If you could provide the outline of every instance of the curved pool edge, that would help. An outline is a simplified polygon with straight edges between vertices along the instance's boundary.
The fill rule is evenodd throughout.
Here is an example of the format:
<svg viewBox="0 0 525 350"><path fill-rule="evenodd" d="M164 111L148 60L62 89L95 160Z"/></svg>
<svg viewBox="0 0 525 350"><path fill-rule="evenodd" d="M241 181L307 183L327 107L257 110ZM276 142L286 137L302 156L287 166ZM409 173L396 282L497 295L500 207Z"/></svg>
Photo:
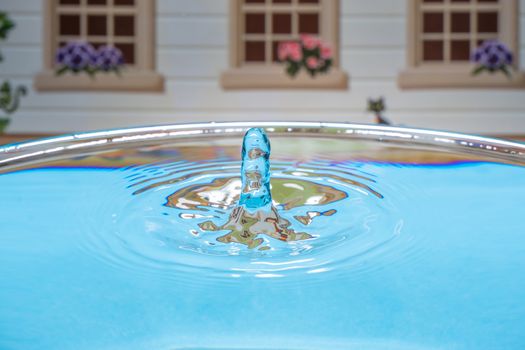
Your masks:
<svg viewBox="0 0 525 350"><path fill-rule="evenodd" d="M318 122L210 122L203 123L175 124L94 131L70 134L0 146L0 171L41 161L56 160L75 155L107 150L117 147L128 148L140 145L158 145L168 142L189 139L195 140L222 137L241 137L248 128L261 127L270 135L283 136L287 135L300 136L341 138L354 140L383 142L398 145L425 147L429 149L474 154L521 164L525 164L525 143L495 138L447 131L391 126L348 123Z"/></svg>

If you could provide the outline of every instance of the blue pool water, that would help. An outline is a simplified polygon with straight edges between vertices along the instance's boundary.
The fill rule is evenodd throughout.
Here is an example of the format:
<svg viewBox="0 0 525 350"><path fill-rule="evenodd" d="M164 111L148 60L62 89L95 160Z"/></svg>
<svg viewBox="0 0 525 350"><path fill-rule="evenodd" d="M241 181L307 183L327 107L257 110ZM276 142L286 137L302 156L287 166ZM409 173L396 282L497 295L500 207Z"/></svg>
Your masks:
<svg viewBox="0 0 525 350"><path fill-rule="evenodd" d="M163 163L111 168L77 167L43 167L0 175L0 349L486 349L525 349L525 232L524 227L525 167L488 162L465 162L428 165L346 160L335 162L321 159L298 162L282 159L272 161L272 188L275 205L294 230L308 233L312 238L288 242L264 235L262 244L254 249L240 243L223 243L216 239L228 232L202 229L199 224L208 221L218 226L224 224L240 193L239 160L227 158L195 162L176 159Z"/></svg>

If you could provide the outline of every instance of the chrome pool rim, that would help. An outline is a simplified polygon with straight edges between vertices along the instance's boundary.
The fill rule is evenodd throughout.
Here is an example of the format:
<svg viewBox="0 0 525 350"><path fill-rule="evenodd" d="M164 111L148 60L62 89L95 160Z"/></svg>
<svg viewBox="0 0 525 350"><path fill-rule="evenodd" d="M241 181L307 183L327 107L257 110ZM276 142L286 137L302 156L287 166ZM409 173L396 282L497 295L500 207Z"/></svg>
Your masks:
<svg viewBox="0 0 525 350"><path fill-rule="evenodd" d="M4 171L24 165L45 161L56 160L105 150L157 145L180 140L205 140L210 138L241 137L248 128L255 127L263 127L269 135L286 136L318 137L381 142L396 145L424 148L426 150L434 150L474 154L521 164L525 164L525 143L495 138L444 131L392 126L345 123L319 122L211 122L206 123L176 124L84 132L0 146L0 171Z"/></svg>

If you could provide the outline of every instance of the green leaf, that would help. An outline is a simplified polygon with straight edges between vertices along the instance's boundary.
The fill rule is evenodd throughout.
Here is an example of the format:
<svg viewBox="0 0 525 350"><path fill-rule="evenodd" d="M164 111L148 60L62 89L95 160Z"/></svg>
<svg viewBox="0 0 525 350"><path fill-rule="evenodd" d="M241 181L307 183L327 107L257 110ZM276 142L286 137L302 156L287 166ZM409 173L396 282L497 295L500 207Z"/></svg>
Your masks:
<svg viewBox="0 0 525 350"><path fill-rule="evenodd" d="M472 70L471 75L475 76L480 74L482 72L486 70L486 67L482 65L480 65L476 67Z"/></svg>
<svg viewBox="0 0 525 350"><path fill-rule="evenodd" d="M316 73L316 70L314 69L307 68L307 71L312 78L315 77Z"/></svg>
<svg viewBox="0 0 525 350"><path fill-rule="evenodd" d="M510 70L509 71L508 66L504 65L500 67L500 70L506 75L508 79L511 79L512 78L512 74Z"/></svg>
<svg viewBox="0 0 525 350"><path fill-rule="evenodd" d="M96 74L97 70L89 67L87 68L85 68L85 72L87 73L90 78L94 78L95 74Z"/></svg>
<svg viewBox="0 0 525 350"><path fill-rule="evenodd" d="M293 61L289 61L286 71L287 71L288 75L292 77L292 78L296 76L299 71L301 67L301 64Z"/></svg>
<svg viewBox="0 0 525 350"><path fill-rule="evenodd" d="M2 134L5 130L5 129L8 125L10 121L8 118L0 118L0 134Z"/></svg>
<svg viewBox="0 0 525 350"><path fill-rule="evenodd" d="M4 94L6 93L10 93L11 89L10 83L8 81L4 81L6 82L3 82L0 88L0 92Z"/></svg>
<svg viewBox="0 0 525 350"><path fill-rule="evenodd" d="M330 59L328 60L326 60L324 64L319 70L322 73L327 73L331 67L332 65L332 60Z"/></svg>
<svg viewBox="0 0 525 350"><path fill-rule="evenodd" d="M56 70L55 73L56 76L60 76L66 73L69 69L68 67L64 65L64 66L61 67Z"/></svg>
<svg viewBox="0 0 525 350"><path fill-rule="evenodd" d="M14 112L18 109L20 97L26 94L26 90L24 86L19 86L14 90L11 85L8 81L4 81L0 87L0 107L6 114L10 114Z"/></svg>
<svg viewBox="0 0 525 350"><path fill-rule="evenodd" d="M0 12L0 39L3 40L7 39L8 34L15 26L14 22L11 20L6 12Z"/></svg>

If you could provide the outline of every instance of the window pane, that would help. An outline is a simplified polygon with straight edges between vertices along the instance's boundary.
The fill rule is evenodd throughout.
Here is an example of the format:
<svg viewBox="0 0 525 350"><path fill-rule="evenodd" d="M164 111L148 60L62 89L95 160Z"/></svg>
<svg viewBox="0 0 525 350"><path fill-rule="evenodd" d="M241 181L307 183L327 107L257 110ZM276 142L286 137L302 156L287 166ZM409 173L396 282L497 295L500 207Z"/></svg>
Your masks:
<svg viewBox="0 0 525 350"><path fill-rule="evenodd" d="M249 41L245 42L245 61L248 62L264 62L265 60L265 42L261 41Z"/></svg>
<svg viewBox="0 0 525 350"><path fill-rule="evenodd" d="M115 16L114 21L114 32L116 36L134 36L135 34L135 30L134 26L135 24L134 17L132 16Z"/></svg>
<svg viewBox="0 0 525 350"><path fill-rule="evenodd" d="M442 0L425 0L422 2L427 3L439 3L444 1Z"/></svg>
<svg viewBox="0 0 525 350"><path fill-rule="evenodd" d="M273 3L280 4L290 4L291 2L291 0L272 0Z"/></svg>
<svg viewBox="0 0 525 350"><path fill-rule="evenodd" d="M278 49L280 42L281 41L274 41L272 44L272 58L273 62L279 62L278 55Z"/></svg>
<svg viewBox="0 0 525 350"><path fill-rule="evenodd" d="M467 40L455 40L451 41L451 60L456 61L468 61L470 57L470 42Z"/></svg>
<svg viewBox="0 0 525 350"><path fill-rule="evenodd" d="M317 14L299 14L299 33L314 34L318 34L319 32L319 15Z"/></svg>
<svg viewBox="0 0 525 350"><path fill-rule="evenodd" d="M444 17L442 13L424 13L423 18L423 29L424 33L441 33L444 31L444 27L443 20Z"/></svg>
<svg viewBox="0 0 525 350"><path fill-rule="evenodd" d="M59 4L62 5L78 5L80 4L80 0L60 0Z"/></svg>
<svg viewBox="0 0 525 350"><path fill-rule="evenodd" d="M107 20L106 16L102 15L89 15L87 20L88 28L88 35L106 35L107 31Z"/></svg>
<svg viewBox="0 0 525 350"><path fill-rule="evenodd" d="M476 0L480 3L496 3L499 1L497 0Z"/></svg>
<svg viewBox="0 0 525 350"><path fill-rule="evenodd" d="M423 46L423 60L426 61L442 61L443 59L443 41L433 40L427 40L429 41L424 41Z"/></svg>
<svg viewBox="0 0 525 350"><path fill-rule="evenodd" d="M288 34L292 32L291 24L292 20L291 14L273 14L273 33L280 34Z"/></svg>
<svg viewBox="0 0 525 350"><path fill-rule="evenodd" d="M451 29L453 33L465 33L470 32L470 13L466 12L462 12L464 13L452 13L451 18Z"/></svg>
<svg viewBox="0 0 525 350"><path fill-rule="evenodd" d="M89 5L105 5L107 4L107 0L88 0L87 3Z"/></svg>
<svg viewBox="0 0 525 350"><path fill-rule="evenodd" d="M118 43L114 45L121 50L123 55L125 64L134 64L135 62L135 45L130 43Z"/></svg>
<svg viewBox="0 0 525 350"><path fill-rule="evenodd" d="M59 22L59 33L62 35L80 35L80 16L78 15L60 15Z"/></svg>
<svg viewBox="0 0 525 350"><path fill-rule="evenodd" d="M315 4L319 3L319 0L299 0L299 3L308 4Z"/></svg>
<svg viewBox="0 0 525 350"><path fill-rule="evenodd" d="M263 3L266 1L264 0L245 0L245 3Z"/></svg>
<svg viewBox="0 0 525 350"><path fill-rule="evenodd" d="M477 17L478 25L478 32L489 33L494 33L498 32L498 13L496 12L480 12Z"/></svg>
<svg viewBox="0 0 525 350"><path fill-rule="evenodd" d="M253 34L258 34L265 33L265 15L263 14L246 14L245 17L245 27L246 33Z"/></svg>
<svg viewBox="0 0 525 350"><path fill-rule="evenodd" d="M133 6L135 3L135 1L133 0L114 0L114 5L119 6Z"/></svg>
<svg viewBox="0 0 525 350"><path fill-rule="evenodd" d="M452 3L456 3L455 2L459 3L463 3L467 2L467 3L471 1L469 0L451 0Z"/></svg>

